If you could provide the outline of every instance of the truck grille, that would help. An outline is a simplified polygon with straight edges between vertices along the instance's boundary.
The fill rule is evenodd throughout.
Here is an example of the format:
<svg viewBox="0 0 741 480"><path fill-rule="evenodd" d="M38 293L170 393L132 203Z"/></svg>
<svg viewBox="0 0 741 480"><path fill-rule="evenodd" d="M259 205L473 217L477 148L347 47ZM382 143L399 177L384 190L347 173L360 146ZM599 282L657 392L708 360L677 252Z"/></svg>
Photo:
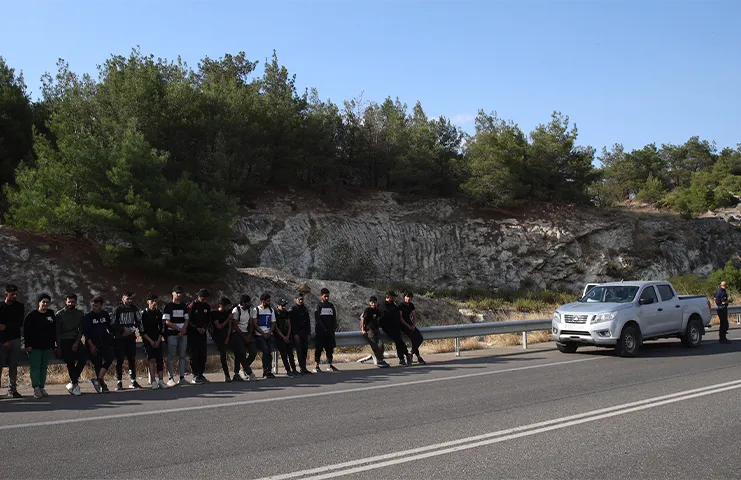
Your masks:
<svg viewBox="0 0 741 480"><path fill-rule="evenodd" d="M582 331L563 330L559 333L562 335L572 335L587 336L591 336L590 332Z"/></svg>
<svg viewBox="0 0 741 480"><path fill-rule="evenodd" d="M564 314L564 321L567 323L582 324L586 323L588 319L588 315L570 315L566 314L565 316Z"/></svg>

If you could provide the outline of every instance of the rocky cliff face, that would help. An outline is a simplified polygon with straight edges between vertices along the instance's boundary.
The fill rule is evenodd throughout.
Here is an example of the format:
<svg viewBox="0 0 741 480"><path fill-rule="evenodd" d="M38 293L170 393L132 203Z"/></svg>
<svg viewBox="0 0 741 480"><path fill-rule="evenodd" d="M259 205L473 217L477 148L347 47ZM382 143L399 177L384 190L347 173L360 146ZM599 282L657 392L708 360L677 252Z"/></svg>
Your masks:
<svg viewBox="0 0 741 480"><path fill-rule="evenodd" d="M236 227L235 254L231 262L237 266L263 266L285 271L298 276L319 279L340 279L363 284L406 284L425 289L460 289L473 287L489 289L553 288L579 290L584 282L598 280L663 278L688 273L704 274L721 266L741 249L741 231L723 219L705 218L686 221L670 214L616 210L609 212L549 206L513 214L472 210L455 201L442 199L407 201L393 194L374 194L337 206L327 206L312 198L295 195L268 202L259 202L240 219Z"/></svg>
<svg viewBox="0 0 741 480"><path fill-rule="evenodd" d="M0 242L4 246L0 251L0 289L7 283L17 284L21 291L20 301L24 302L27 312L36 307L35 300L40 293L49 293L52 298L52 309L63 308L66 294L72 292L78 294L80 307L88 312L90 299L99 294L106 300L106 308L110 311L120 299L124 290L132 290L136 295L135 303L142 309L147 294L153 292L160 296L161 303L169 301L172 287L178 283L184 287L188 301L193 298L198 289L206 286L211 292L210 302L214 308L220 296L227 296L235 303L243 292L250 295L256 300L262 292L269 292L275 301L283 296L292 304L297 292L305 293L306 304L312 310L319 301L319 291L326 286L331 292L331 300L337 307L341 331L359 331L359 317L370 295L380 292L348 282L300 278L267 268L239 269L228 267L223 275L210 282L192 282L166 275L157 275L134 270L108 268L102 264L92 245L56 238L24 234L0 225ZM475 318L461 314L455 306L446 301L419 297L415 302L423 324L436 325L468 322Z"/></svg>

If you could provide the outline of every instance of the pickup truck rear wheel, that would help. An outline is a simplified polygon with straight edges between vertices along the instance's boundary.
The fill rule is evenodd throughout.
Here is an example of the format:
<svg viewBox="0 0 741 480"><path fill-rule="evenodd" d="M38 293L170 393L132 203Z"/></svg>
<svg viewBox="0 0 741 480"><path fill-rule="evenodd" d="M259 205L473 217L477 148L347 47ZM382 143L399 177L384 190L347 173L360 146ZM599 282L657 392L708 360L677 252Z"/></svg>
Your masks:
<svg viewBox="0 0 741 480"><path fill-rule="evenodd" d="M640 331L635 325L628 325L623 328L615 350L620 357L632 357L636 356L640 347Z"/></svg>
<svg viewBox="0 0 741 480"><path fill-rule="evenodd" d="M702 324L700 320L696 318L693 318L689 320L685 334L682 338L682 342L686 348L694 348L698 347L701 343L702 339Z"/></svg>
<svg viewBox="0 0 741 480"><path fill-rule="evenodd" d="M563 353L571 354L576 352L578 347L578 344L573 342L568 342L570 343L563 343L565 344L558 343L556 344L559 351Z"/></svg>

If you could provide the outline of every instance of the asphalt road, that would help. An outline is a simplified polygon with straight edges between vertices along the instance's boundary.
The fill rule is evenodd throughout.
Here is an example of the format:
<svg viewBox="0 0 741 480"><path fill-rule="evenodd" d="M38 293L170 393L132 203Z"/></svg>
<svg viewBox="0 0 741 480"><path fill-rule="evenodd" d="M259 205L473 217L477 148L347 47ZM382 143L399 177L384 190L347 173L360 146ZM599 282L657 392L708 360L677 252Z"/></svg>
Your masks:
<svg viewBox="0 0 741 480"><path fill-rule="evenodd" d="M740 478L737 450L741 435L741 339L728 346L717 344L717 333L710 333L698 349L686 350L676 340L647 344L641 358L619 359L611 351L586 348L573 355L559 354L552 344L464 353L458 360L449 354L428 357L428 366L396 367L384 370L353 364L339 372L294 379L260 380L254 384L212 384L172 388L165 391L130 391L72 397L57 387L49 399L0 400L0 470L3 478L295 478L643 478Z"/></svg>

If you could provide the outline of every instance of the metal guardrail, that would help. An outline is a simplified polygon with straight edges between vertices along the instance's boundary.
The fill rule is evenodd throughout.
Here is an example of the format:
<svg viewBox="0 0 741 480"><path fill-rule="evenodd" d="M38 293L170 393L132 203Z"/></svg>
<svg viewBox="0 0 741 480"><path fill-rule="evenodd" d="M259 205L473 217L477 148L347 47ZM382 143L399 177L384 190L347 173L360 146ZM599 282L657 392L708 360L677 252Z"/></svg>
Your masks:
<svg viewBox="0 0 741 480"><path fill-rule="evenodd" d="M465 324L425 327L421 327L420 331L426 340L445 339L455 339L455 356L460 357L460 339L464 338L512 333L522 333L522 348L527 349L527 333L533 331L550 330L552 319L519 320ZM336 343L337 347L360 346L367 346L367 341L360 331L336 332ZM736 325L741 326L741 305L728 307L729 315L736 314ZM208 355L218 354L215 344L209 338ZM273 364L275 373L278 371L279 362L278 353L274 352ZM137 358L146 358L143 348L137 348ZM62 360L53 357L49 364L63 364ZM392 343L392 339L382 333L382 338L388 343ZM711 315L717 315L717 307L711 307ZM27 360L23 355L21 363L26 364ZM313 338L309 345L310 349L314 347Z"/></svg>

